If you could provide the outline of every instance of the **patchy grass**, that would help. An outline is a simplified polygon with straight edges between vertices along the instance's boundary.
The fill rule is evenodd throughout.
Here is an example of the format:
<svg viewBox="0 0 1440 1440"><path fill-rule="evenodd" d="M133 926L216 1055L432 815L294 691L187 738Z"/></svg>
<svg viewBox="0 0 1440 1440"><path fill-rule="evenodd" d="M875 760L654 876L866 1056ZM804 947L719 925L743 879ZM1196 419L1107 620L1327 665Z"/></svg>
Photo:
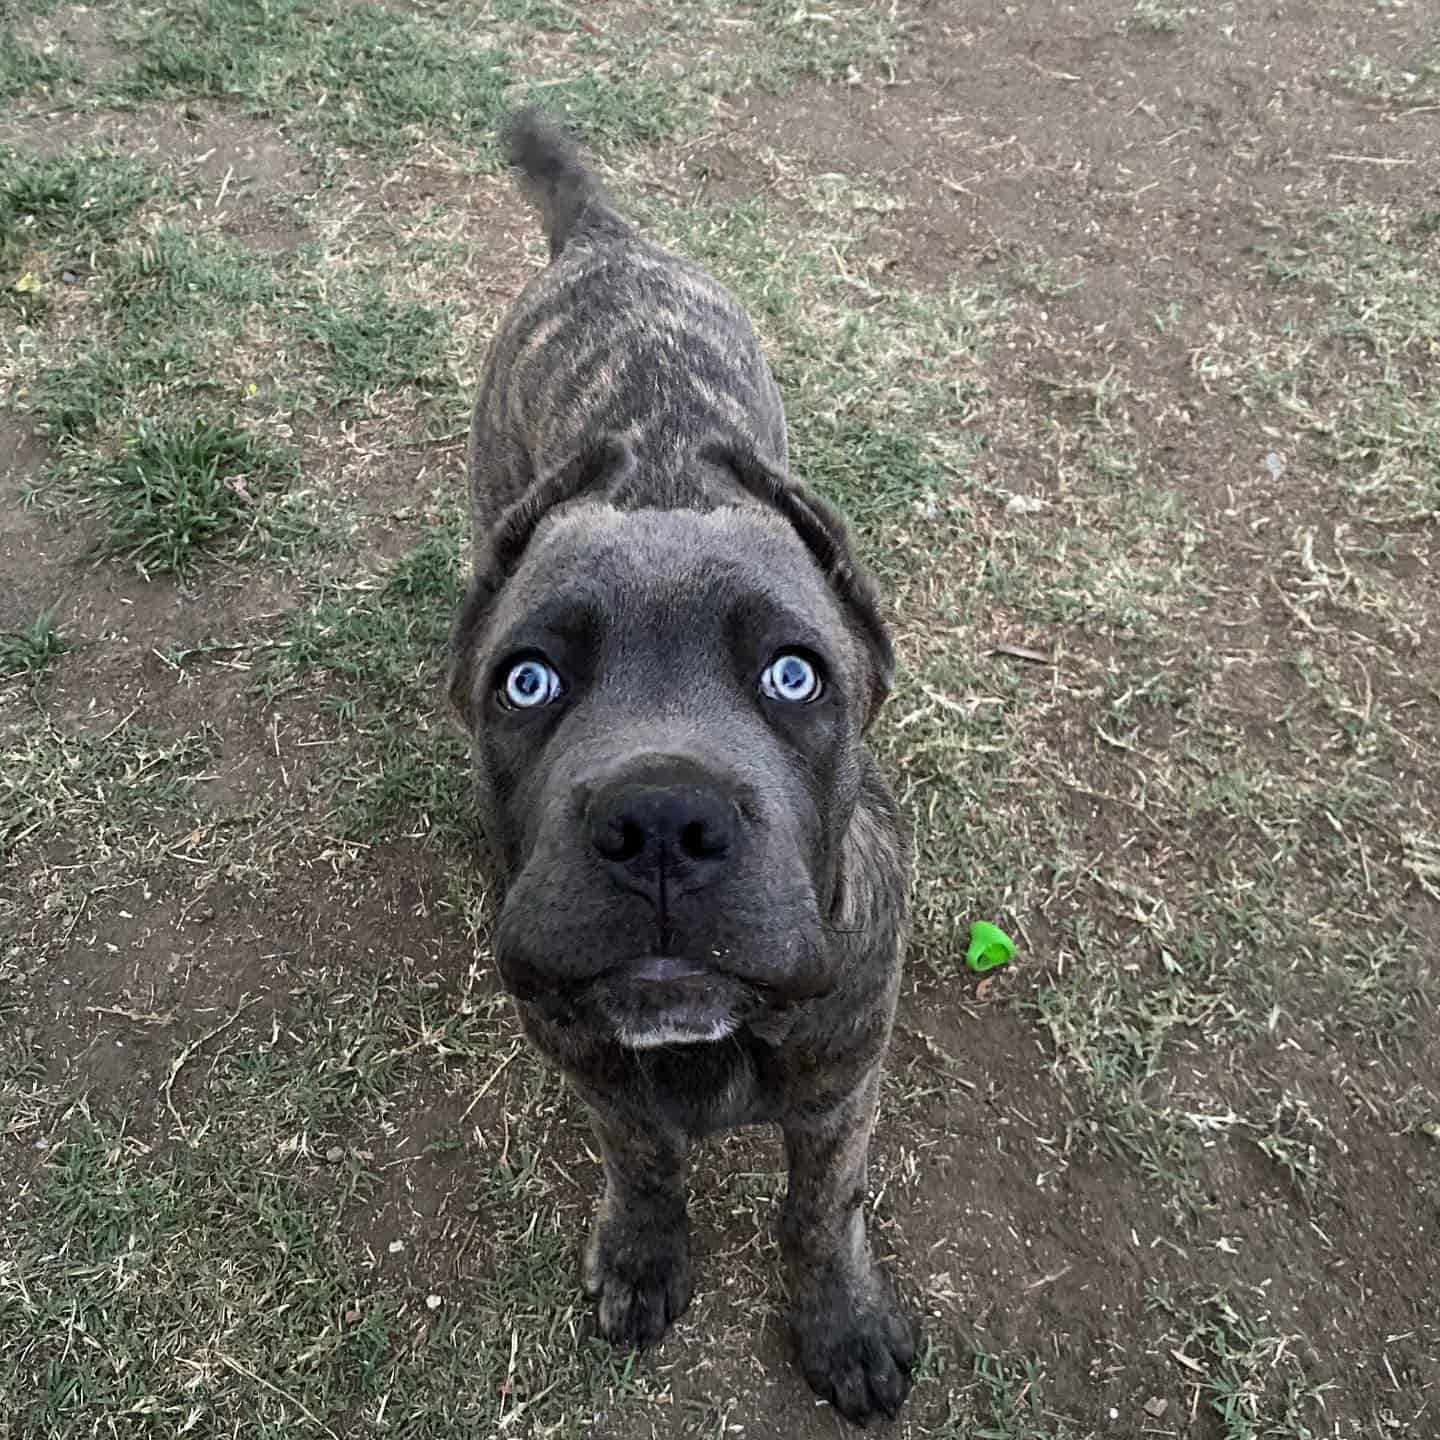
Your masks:
<svg viewBox="0 0 1440 1440"><path fill-rule="evenodd" d="M468 17L407 13L374 5L342 5L330 0L281 0L261 13L236 0L201 5L172 0L134 20L121 34L136 58L118 80L121 93L133 100L200 96L243 103L253 115L282 117L288 127L328 144L355 145L398 152L433 136L464 144L479 156L493 158L495 126L524 80L514 57ZM603 77L589 72L546 82L545 97L594 138L615 142L657 138L675 128L682 116L667 88L611 62Z"/></svg>
<svg viewBox="0 0 1440 1440"><path fill-rule="evenodd" d="M1364 53L1351 56L1328 72L1330 77L1347 90L1364 97L1413 104L1432 102L1440 95L1440 47L1432 46L1405 65Z"/></svg>
<svg viewBox="0 0 1440 1440"><path fill-rule="evenodd" d="M83 442L103 431L107 432L124 419L136 419L147 398L162 394L199 398L224 388L216 376L209 372L207 351L194 337L173 334L111 342L84 342L71 358L41 368L28 397L34 414L50 437L59 442Z"/></svg>
<svg viewBox="0 0 1440 1440"><path fill-rule="evenodd" d="M123 38L138 58L118 82L123 93L134 100L179 96L239 100L255 114L292 116L334 142L394 147L433 126L466 138L488 137L500 110L508 72L506 57L481 41L467 44L439 27L375 6L348 7L306 0L283 0L261 12L232 0L214 4L167 3L134 20Z"/></svg>
<svg viewBox="0 0 1440 1440"><path fill-rule="evenodd" d="M96 298L107 334L80 344L67 359L39 370L32 390L34 411L52 435L71 441L70 453L103 451L116 433L128 431L168 397L188 394L197 406L223 399L257 413L326 407L373 408L383 393L410 388L447 402L455 391L449 318L433 306L393 298L372 274L345 265L315 246L267 260L221 241L165 226L131 246L118 249L105 261ZM269 362L273 345L291 342L286 373L277 374Z"/></svg>
<svg viewBox="0 0 1440 1440"><path fill-rule="evenodd" d="M547 99L601 144L626 211L732 283L756 318L790 408L795 469L847 508L882 579L904 666L875 738L918 836L917 921L901 1034L874 1157L875 1237L925 1311L931 1341L901 1434L965 1440L1059 1440L1204 1429L1226 1439L1427 1435L1436 1380L1426 1197L1440 1123L1434 948L1440 880L1433 534L1438 511L1436 214L1405 166L1329 161L1290 116L1353 125L1357 91L1418 157L1434 79L1387 27L1350 56L1353 21L1326 0L1300 60L1281 16L1267 58L1282 105L1246 106L1225 81L1237 41L1186 8L1114 0L1072 19L1087 84L1125 86L1124 114L1080 108L1053 138L1015 98L1080 83L1009 11L965 31L910 5L440 3L410 8L286 0L267 9L167 1L93 15L120 52L73 97L98 135L125 101L129 149L66 148L23 116L0 160L0 387L50 452L8 480L42 504L5 534L7 567L47 596L60 518L92 527L111 562L66 569L64 623L21 609L0 647L0 1180L0 1394L4 1435L185 1433L478 1435L830 1433L781 1357L773 1221L784 1179L765 1137L733 1136L696 1172L698 1304L662 1351L637 1362L594 1345L573 1262L596 1185L574 1102L531 1059L488 985L486 877L472 872L465 750L443 713L441 683L463 552L463 417L487 329L521 281L521 206L493 174L492 120L513 99ZM28 105L79 63L67 48L6 51L0 82ZM1222 179L1265 224L1261 256L1176 217L1209 213ZM972 919L993 918L1021 941L1017 962L977 983L962 964ZM827 133L782 132L751 88L818 105ZM193 132L195 155L130 158L150 116ZM912 239L954 212L943 268ZM722 199L690 203L693 155ZM1103 173L1125 143L1124 205Z"/></svg>
<svg viewBox="0 0 1440 1440"><path fill-rule="evenodd" d="M784 0L759 0L750 8L765 42L749 77L771 89L780 89L805 76L827 82L857 83L862 79L893 73L900 42L899 6L842 4L820 7L791 5Z"/></svg>
<svg viewBox="0 0 1440 1440"><path fill-rule="evenodd" d="M392 1096L416 1082L457 1094L467 1061L484 1062L510 1028L486 1011L459 1014L437 998L434 978L408 973L358 987L325 973L307 973L305 1000L278 1031L252 1023L258 993L203 1016L187 1050L208 1073L199 1083L177 1065L149 1076L144 1112L163 1104L187 1142L156 1151L144 1120L98 1113L89 1106L36 1115L47 1162L25 1210L24 1241L0 1266L0 1392L25 1399L7 1418L21 1437L74 1433L99 1423L137 1434L159 1422L181 1431L243 1413L250 1433L267 1437L383 1419L410 1434L496 1433L508 1415L554 1435L583 1435L593 1413L640 1388L624 1362L583 1334L567 1223L528 1149L496 1158L467 1130L422 1155L385 1157L385 1164L457 1181L456 1214L471 1235L463 1272L417 1271L403 1240L370 1248L360 1218L382 1183L381 1162L362 1137L370 1127L400 1120ZM152 1015L125 1022L130 1034L172 1024L175 1016ZM464 1098L439 1102L459 1117Z"/></svg>
<svg viewBox="0 0 1440 1440"><path fill-rule="evenodd" d="M200 320L224 322L232 333L242 328L249 307L273 302L277 293L277 276L257 257L238 247L169 224L141 237L109 258L103 269L103 305L118 328L137 339L175 322L177 312Z"/></svg>
<svg viewBox="0 0 1440 1440"><path fill-rule="evenodd" d="M1043 1392L1043 1369L1033 1360L1017 1361L980 1351L973 1359L974 1373L981 1406L975 1425L955 1433L990 1440L1061 1440L1073 1433L1065 1421L1047 1416Z"/></svg>
<svg viewBox="0 0 1440 1440"><path fill-rule="evenodd" d="M1193 8L1172 4L1165 0L1136 0L1131 24L1136 28L1158 35L1176 35L1183 29L1188 18L1195 13Z"/></svg>
<svg viewBox="0 0 1440 1440"><path fill-rule="evenodd" d="M340 797L340 820L347 833L369 842L394 833L433 837L452 846L476 841L474 822L468 806L467 751L444 711L442 694L450 623L461 596L459 514L453 511L444 523L381 576L327 588L314 603L292 616L265 669L264 682L270 691L303 680L323 683L322 705L339 725L343 741L332 760L332 778Z"/></svg>
<svg viewBox="0 0 1440 1440"><path fill-rule="evenodd" d="M202 732L168 740L143 727L127 724L105 733L65 733L31 718L4 732L4 773L0 783L0 862L9 861L52 839L62 838L76 865L86 856L99 857L123 846L135 830L182 811L209 755L209 743Z"/></svg>
<svg viewBox="0 0 1440 1440"><path fill-rule="evenodd" d="M297 473L294 456L243 430L213 419L192 419L169 425L143 426L115 459L75 471L63 487L70 499L97 511L103 526L97 553L123 559L145 575L192 576L200 560L220 554L245 555L261 536L272 541L289 532L291 539L300 522L281 505L266 503ZM60 501L52 481L45 498L51 505Z"/></svg>
<svg viewBox="0 0 1440 1440"><path fill-rule="evenodd" d="M37 91L47 92L76 81L79 77L79 70L67 57L46 55L20 38L13 26L0 17L0 101L13 100Z"/></svg>
<svg viewBox="0 0 1440 1440"><path fill-rule="evenodd" d="M381 390L413 385L423 390L445 390L454 388L454 379L447 367L449 328L447 316L431 306L392 301L375 281L363 281L339 304L326 301L298 304L290 321L297 333L318 348L315 389L318 396L336 405Z"/></svg>
<svg viewBox="0 0 1440 1440"><path fill-rule="evenodd" d="M66 259L85 259L97 246L112 243L140 206L155 192L158 180L139 162L103 145L50 156L29 156L11 147L0 147L0 263L14 270L36 243L47 245Z"/></svg>
<svg viewBox="0 0 1440 1440"><path fill-rule="evenodd" d="M864 231L848 204L822 192L815 197L815 211L798 234L759 204L696 208L649 207L649 220L669 243L710 265L745 301L762 333L779 386L793 400L792 445L796 470L867 528L933 500L970 459L975 442L961 428L984 387L976 380L956 377L956 370L977 364L1008 310L1004 296L981 287L924 297L856 278L845 263Z"/></svg>
<svg viewBox="0 0 1440 1440"><path fill-rule="evenodd" d="M1308 1379L1304 1336L1286 1332L1271 1313L1248 1314L1224 1291L1197 1297L1179 1306L1161 1292L1156 1292L1151 1303L1178 1325L1179 1353L1186 1355L1208 1408L1218 1419L1224 1440L1262 1440L1262 1436L1285 1440L1310 1440L1325 1423L1325 1394L1332 1386Z"/></svg>
<svg viewBox="0 0 1440 1440"><path fill-rule="evenodd" d="M53 609L39 613L27 626L15 631L0 632L0 680L18 677L39 678L70 646L57 625Z"/></svg>
<svg viewBox="0 0 1440 1440"><path fill-rule="evenodd" d="M1329 212L1307 243L1275 249L1266 262L1266 272L1282 295L1314 297L1324 304L1323 341L1290 331L1256 334L1242 327L1211 326L1212 342L1197 353L1197 369L1210 382L1228 387L1248 408L1278 406L1299 424L1298 444L1319 451L1353 501L1352 513L1374 525L1411 525L1436 518L1440 480L1436 459L1440 449L1439 413L1420 377L1429 372L1440 337L1440 297L1433 280L1440 239L1419 210L1355 203Z"/></svg>

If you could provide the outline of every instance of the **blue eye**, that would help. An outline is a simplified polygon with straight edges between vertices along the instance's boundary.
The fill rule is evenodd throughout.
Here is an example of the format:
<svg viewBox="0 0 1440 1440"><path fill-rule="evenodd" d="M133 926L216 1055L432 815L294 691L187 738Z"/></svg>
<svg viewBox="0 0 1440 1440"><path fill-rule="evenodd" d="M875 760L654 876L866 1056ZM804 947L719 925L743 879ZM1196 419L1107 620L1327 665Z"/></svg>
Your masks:
<svg viewBox="0 0 1440 1440"><path fill-rule="evenodd" d="M502 704L508 708L517 709L537 708L553 702L562 692L562 682L557 672L543 660L531 657L520 660L511 665L500 688L499 697Z"/></svg>
<svg viewBox="0 0 1440 1440"><path fill-rule="evenodd" d="M816 699L821 692L822 686L820 675L815 665L803 655L796 652L781 652L762 673L760 684L761 693L770 699L790 703L807 703Z"/></svg>

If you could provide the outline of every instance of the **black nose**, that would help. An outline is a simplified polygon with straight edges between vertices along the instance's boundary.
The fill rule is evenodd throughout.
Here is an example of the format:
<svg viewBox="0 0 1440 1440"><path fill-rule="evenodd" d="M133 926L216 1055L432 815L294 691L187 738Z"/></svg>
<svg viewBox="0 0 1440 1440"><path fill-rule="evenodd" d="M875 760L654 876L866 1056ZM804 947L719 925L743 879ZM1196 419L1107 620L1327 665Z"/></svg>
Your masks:
<svg viewBox="0 0 1440 1440"><path fill-rule="evenodd" d="M669 884L691 889L711 878L732 853L736 839L735 807L717 789L701 784L619 783L603 787L592 796L588 812L591 843L598 855L628 878L657 886Z"/></svg>

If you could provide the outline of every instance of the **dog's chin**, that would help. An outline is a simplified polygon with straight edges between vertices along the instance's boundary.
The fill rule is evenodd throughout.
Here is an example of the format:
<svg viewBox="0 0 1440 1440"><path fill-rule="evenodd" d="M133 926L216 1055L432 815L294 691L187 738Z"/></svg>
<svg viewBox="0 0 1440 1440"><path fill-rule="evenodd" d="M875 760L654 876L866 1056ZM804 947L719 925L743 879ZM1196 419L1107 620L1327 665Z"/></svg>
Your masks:
<svg viewBox="0 0 1440 1440"><path fill-rule="evenodd" d="M647 1050L667 1046L711 1044L729 1038L758 1007L754 990L729 977L693 967L665 956L639 962L607 976L596 985L596 1005L621 1045L631 1050Z"/></svg>
<svg viewBox="0 0 1440 1440"><path fill-rule="evenodd" d="M681 1016L667 1015L638 1024L632 1021L617 1024L616 1036L621 1046L629 1050L642 1051L672 1046L685 1046L715 1043L728 1038L738 1027L733 1016Z"/></svg>

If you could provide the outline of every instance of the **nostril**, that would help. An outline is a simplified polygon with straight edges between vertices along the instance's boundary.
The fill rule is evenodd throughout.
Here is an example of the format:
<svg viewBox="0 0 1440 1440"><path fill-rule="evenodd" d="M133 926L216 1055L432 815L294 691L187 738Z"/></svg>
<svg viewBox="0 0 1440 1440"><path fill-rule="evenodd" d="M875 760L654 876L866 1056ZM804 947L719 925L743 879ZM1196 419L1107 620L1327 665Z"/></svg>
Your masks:
<svg viewBox="0 0 1440 1440"><path fill-rule="evenodd" d="M721 828L707 823L701 819L696 819L682 826L678 836L680 852L688 858L697 860L720 858L728 848L728 842Z"/></svg>
<svg viewBox="0 0 1440 1440"><path fill-rule="evenodd" d="M641 825L627 817L619 817L595 829L594 843L597 850L607 859L623 863L633 860L641 854L646 845L646 834Z"/></svg>

